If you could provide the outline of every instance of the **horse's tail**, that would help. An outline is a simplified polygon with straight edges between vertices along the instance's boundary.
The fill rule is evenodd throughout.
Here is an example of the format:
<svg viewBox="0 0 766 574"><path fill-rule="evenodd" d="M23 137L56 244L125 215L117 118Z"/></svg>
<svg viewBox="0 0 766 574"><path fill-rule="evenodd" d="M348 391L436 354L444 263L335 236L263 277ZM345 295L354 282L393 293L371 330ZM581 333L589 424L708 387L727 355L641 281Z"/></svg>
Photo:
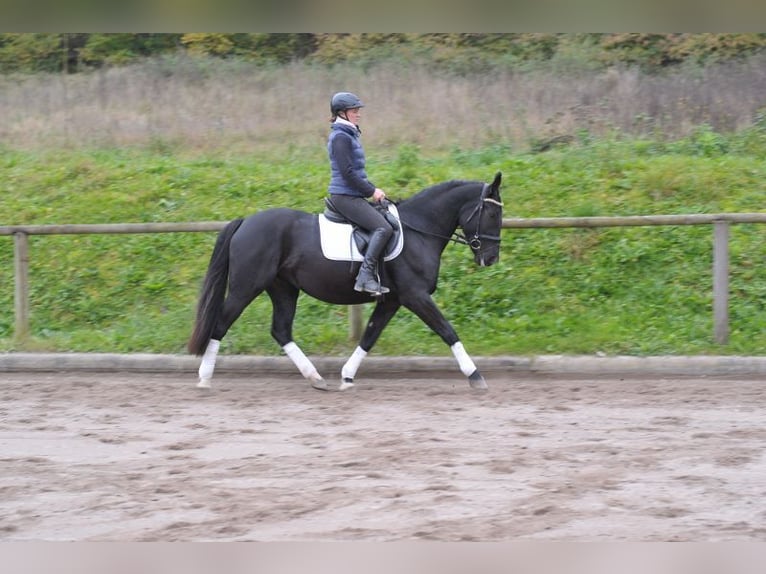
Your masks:
<svg viewBox="0 0 766 574"><path fill-rule="evenodd" d="M187 346L189 352L198 356L203 355L212 336L213 330L222 311L228 281L229 261L229 248L232 237L244 220L240 218L233 220L225 226L218 235L203 283L198 304L195 324Z"/></svg>

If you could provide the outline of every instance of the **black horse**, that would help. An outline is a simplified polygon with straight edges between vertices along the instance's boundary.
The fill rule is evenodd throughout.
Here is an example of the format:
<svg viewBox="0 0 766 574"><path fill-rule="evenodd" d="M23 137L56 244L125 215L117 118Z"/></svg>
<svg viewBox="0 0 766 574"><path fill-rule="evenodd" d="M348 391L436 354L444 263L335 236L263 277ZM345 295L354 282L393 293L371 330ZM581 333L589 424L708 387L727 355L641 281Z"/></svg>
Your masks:
<svg viewBox="0 0 766 574"><path fill-rule="evenodd" d="M300 290L319 300L334 304L349 305L373 301L369 294L356 292L352 287L359 264L327 259L321 250L318 215L285 208L274 208L232 221L219 233L202 287L195 324L188 346L190 352L202 357L198 387L209 387L221 340L246 307L265 290L273 303L271 335L315 388L326 390L328 385L293 340L292 328ZM385 279L391 293L379 298L357 348L342 368L340 390L350 388L361 361L376 342L382 331L401 306L411 310L449 346L473 389L487 389L486 382L465 350L454 328L444 317L430 295L436 290L441 254L450 240L469 245L478 266L490 266L499 259L502 204L499 191L502 176L499 171L491 184L475 181L448 181L427 188L397 205L405 237L402 251L397 257L385 263Z"/></svg>

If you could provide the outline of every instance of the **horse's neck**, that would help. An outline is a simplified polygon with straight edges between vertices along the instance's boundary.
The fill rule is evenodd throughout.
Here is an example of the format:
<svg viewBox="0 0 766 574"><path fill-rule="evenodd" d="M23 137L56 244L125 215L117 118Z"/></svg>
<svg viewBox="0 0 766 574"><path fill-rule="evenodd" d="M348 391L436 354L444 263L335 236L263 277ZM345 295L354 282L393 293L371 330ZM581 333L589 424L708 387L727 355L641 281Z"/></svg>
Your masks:
<svg viewBox="0 0 766 574"><path fill-rule="evenodd" d="M400 215L405 222L417 223L422 230L435 234L449 237L457 230L460 213L466 204L472 200L476 193L470 185L460 184L460 189L453 188L440 190L431 190L427 196L413 198L411 204L404 203L400 208Z"/></svg>

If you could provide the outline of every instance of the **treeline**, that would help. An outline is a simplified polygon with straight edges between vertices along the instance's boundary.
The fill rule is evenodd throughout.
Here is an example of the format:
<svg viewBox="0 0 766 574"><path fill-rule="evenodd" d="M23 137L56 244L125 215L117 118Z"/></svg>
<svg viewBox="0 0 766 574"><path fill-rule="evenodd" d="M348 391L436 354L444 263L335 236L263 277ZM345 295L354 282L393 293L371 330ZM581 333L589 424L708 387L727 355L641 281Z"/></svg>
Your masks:
<svg viewBox="0 0 766 574"><path fill-rule="evenodd" d="M766 48L766 33L685 33L663 34L640 33L560 34L530 33L433 33L427 34L393 33L338 34L281 33L4 33L0 35L0 73L80 72L95 68L125 65L145 58L182 54L242 59L267 64L281 64L293 61L313 62L328 65L357 60L361 65L382 58L397 58L408 61L425 61L455 72L483 71L492 66L520 66L558 59L576 61L595 68L624 64L650 71L690 62L700 64L746 57Z"/></svg>

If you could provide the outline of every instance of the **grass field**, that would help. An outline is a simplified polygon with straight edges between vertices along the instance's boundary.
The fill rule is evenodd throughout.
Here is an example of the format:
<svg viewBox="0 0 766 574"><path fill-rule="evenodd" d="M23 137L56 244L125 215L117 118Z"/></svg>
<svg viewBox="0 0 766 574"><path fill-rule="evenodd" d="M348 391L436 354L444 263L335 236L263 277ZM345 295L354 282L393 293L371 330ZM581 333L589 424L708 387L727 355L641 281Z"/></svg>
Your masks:
<svg viewBox="0 0 766 574"><path fill-rule="evenodd" d="M444 253L437 300L472 354L600 353L613 354L761 354L766 346L766 240L766 228L754 224L735 226L731 234L730 344L720 347L712 341L712 230L708 226L585 230L504 230L501 262L490 268L475 268L466 247L449 246ZM363 126L370 177L395 198L404 198L433 183L455 178L489 180L498 169L504 173L505 217L672 214L762 211L764 196L766 122L752 110L740 109L730 132L687 116L677 122L677 133L594 129L564 121L544 129L546 112L529 115L524 134L493 110L482 110L476 118L485 129L473 125L471 110L450 106L449 94L468 97L471 84L443 85L430 96L444 119L426 115L419 124L396 114L414 94L398 97L380 75L370 78L368 88L382 103L385 113L370 105ZM214 136L185 137L182 125L163 118L138 124L136 141L128 142L118 108L109 103L92 122L112 122L113 132L72 116L45 143L44 130L56 127L56 105L35 114L20 106L16 124L2 123L6 137L21 125L19 115L27 114L28 133L0 149L1 225L16 224L227 220L279 205L319 212L328 177L323 139L327 129L323 101L310 114L288 105L282 131L272 120L284 110L274 102L273 85L253 77L252 90L261 89L263 102L246 113L242 90L229 94L211 83L198 101L210 106L214 92L232 104L232 117L249 118L250 136L223 123ZM191 327L197 293L215 237L213 233L148 235L32 237L31 242L32 338L23 345L13 340L13 262L11 237L0 238L0 349L182 353ZM307 354L347 354L356 344L348 339L347 309L300 298L295 337ZM402 310L385 331L375 352L386 354L448 354L446 346L410 313ZM246 311L224 342L224 353L276 354L281 351L269 337L270 303L264 296ZM284 80L293 90L333 91L328 78L287 70ZM571 136L544 153L534 153L539 143L561 133ZM195 99L177 87L177 119L191 102ZM150 90L135 77L125 89ZM362 81L347 70L346 85ZM252 136L263 122L265 136ZM412 136L422 127L428 138Z"/></svg>

